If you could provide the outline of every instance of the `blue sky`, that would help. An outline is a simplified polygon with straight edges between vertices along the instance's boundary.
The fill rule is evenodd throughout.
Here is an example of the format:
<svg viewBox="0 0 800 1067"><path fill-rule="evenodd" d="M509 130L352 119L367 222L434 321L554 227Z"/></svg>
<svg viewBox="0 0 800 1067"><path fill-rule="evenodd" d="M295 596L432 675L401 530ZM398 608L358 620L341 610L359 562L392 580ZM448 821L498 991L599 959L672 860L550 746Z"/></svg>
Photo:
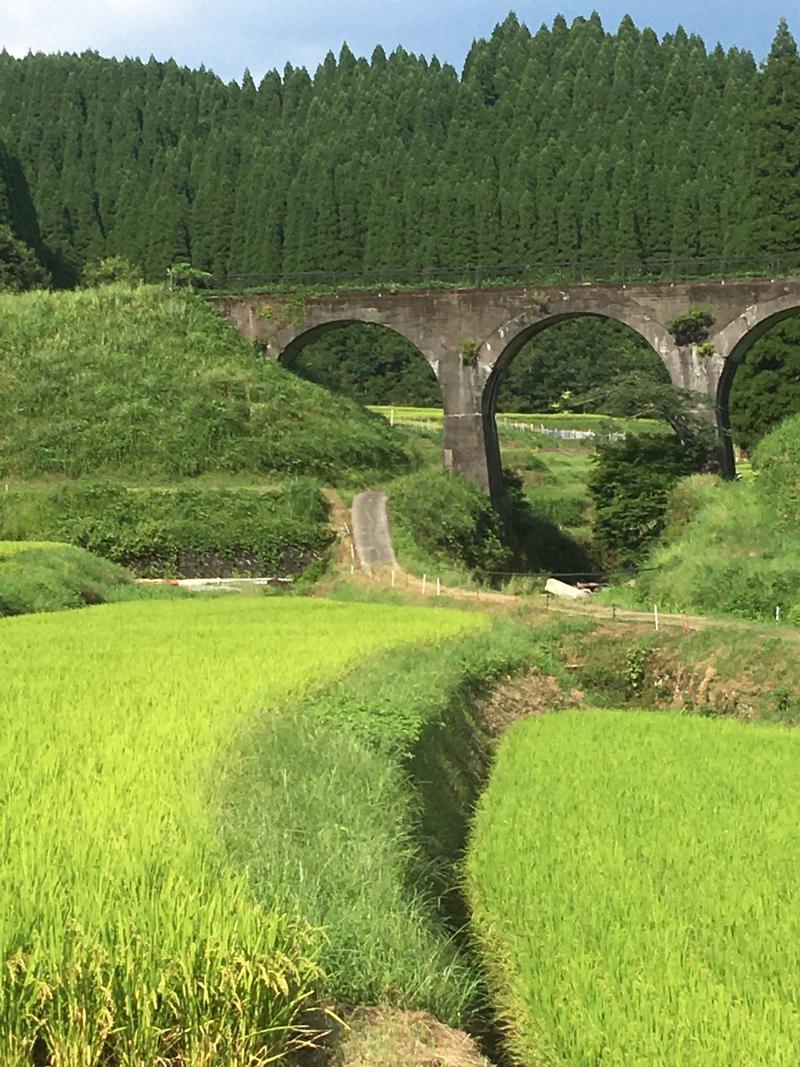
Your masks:
<svg viewBox="0 0 800 1067"><path fill-rule="evenodd" d="M247 66L257 78L272 67L282 68L286 61L314 68L330 48L336 53L345 39L355 53L369 55L378 42L388 51L399 44L412 51L438 55L460 67L473 38L487 35L512 7L532 30L561 12L568 18L589 14L592 8L575 3L493 0L357 0L330 3L323 0L173 0L0 0L0 46L19 56L28 51L81 51L89 48L107 55L171 56L190 66L206 65L225 78L239 78ZM679 22L711 44L749 48L759 60L767 54L779 17L785 13L796 36L800 33L799 0L752 0L744 4L727 0L675 0L670 4L648 0L596 3L606 29L615 29L627 12L640 27L650 25L660 34L672 31Z"/></svg>

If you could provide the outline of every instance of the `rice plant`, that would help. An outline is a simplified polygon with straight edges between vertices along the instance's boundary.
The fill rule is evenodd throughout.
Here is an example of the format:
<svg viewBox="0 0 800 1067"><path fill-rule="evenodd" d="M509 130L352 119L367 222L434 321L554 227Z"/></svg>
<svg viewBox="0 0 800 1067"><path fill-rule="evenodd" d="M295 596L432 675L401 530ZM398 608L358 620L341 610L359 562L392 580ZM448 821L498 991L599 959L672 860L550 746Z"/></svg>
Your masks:
<svg viewBox="0 0 800 1067"><path fill-rule="evenodd" d="M232 864L216 819L217 799L233 763L241 758L238 740L261 709L297 699L338 674L359 657L406 642L434 641L483 624L479 618L452 612L318 601L244 599L112 604L75 612L0 619L3 670L0 679L0 1064L18 1067L45 1059L58 1067L158 1067L256 1067L282 1058L291 1044L303 1040L303 1009L318 980L320 934L290 909L253 895L247 871Z"/></svg>
<svg viewBox="0 0 800 1067"><path fill-rule="evenodd" d="M478 935L517 1062L545 1067L658 1065L688 1067L796 1067L800 1053L800 841L798 830L800 735L782 728L652 713L570 712L518 723L506 736L488 789L477 811L466 876Z"/></svg>

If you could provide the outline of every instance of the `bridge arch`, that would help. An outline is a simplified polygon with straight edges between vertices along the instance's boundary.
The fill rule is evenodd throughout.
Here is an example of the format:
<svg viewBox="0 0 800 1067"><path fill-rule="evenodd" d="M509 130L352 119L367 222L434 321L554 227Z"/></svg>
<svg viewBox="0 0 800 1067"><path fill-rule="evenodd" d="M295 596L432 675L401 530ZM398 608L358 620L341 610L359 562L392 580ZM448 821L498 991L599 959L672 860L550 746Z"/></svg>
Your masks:
<svg viewBox="0 0 800 1067"><path fill-rule="evenodd" d="M732 322L718 335L717 342L721 354L725 356L716 394L716 412L722 443L724 473L731 478L735 472L735 465L730 410L730 399L736 373L745 360L752 347L776 325L800 313L800 294L785 294L778 298L747 309L744 313Z"/></svg>
<svg viewBox="0 0 800 1067"><path fill-rule="evenodd" d="M627 327L644 340L664 366L675 387L682 387L682 380L676 380L676 362L668 358L675 350L673 339L661 324L638 311L633 313L623 308L616 308L612 311L600 311L593 307L579 310L573 306L568 310L552 314L522 315L509 320L497 329L481 346L480 362L486 379L482 394L482 421L486 447L490 494L496 507L503 510L502 463L496 417L498 394L506 373L512 362L529 342L552 327L564 322L586 319L614 322Z"/></svg>

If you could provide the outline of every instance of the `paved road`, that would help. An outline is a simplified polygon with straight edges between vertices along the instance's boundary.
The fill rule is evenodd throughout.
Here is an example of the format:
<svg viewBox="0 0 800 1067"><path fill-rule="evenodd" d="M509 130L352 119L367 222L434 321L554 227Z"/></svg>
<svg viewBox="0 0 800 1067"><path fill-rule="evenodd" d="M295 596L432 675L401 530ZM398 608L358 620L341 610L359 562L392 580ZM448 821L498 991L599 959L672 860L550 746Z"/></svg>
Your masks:
<svg viewBox="0 0 800 1067"><path fill-rule="evenodd" d="M352 507L352 523L355 548L361 567L366 570L383 566L396 566L396 558L393 550L386 506L386 494L382 492L371 491L359 493L354 497Z"/></svg>

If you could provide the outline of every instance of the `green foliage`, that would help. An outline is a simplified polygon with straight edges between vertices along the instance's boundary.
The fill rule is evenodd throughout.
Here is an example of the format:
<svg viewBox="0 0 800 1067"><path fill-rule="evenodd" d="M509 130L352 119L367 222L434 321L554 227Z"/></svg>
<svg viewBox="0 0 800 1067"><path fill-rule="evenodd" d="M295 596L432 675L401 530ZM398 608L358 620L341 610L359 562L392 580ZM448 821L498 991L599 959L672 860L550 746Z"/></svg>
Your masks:
<svg viewBox="0 0 800 1067"><path fill-rule="evenodd" d="M392 331L375 325L355 324L334 330L303 348L291 369L301 377L369 405L441 404L441 393L435 374L421 353L404 338Z"/></svg>
<svg viewBox="0 0 800 1067"><path fill-rule="evenodd" d="M783 419L800 412L800 315L794 315L771 329L755 343L748 353L743 364L737 368L732 384L729 402L731 424L734 441L747 452L751 452L765 434Z"/></svg>
<svg viewBox="0 0 800 1067"><path fill-rule="evenodd" d="M20 542L13 554L0 552L0 616L18 615L23 613L52 611L123 600L149 598L155 595L174 595L175 589L160 590L135 585L130 574L122 568L81 549L67 545L27 546Z"/></svg>
<svg viewBox="0 0 800 1067"><path fill-rule="evenodd" d="M597 542L621 563L638 559L664 528L669 490L679 478L703 469L708 457L706 448L702 442L684 445L677 438L645 434L602 443L598 446L594 469L588 484L595 510L593 529Z"/></svg>
<svg viewBox="0 0 800 1067"><path fill-rule="evenodd" d="M459 355L464 366L476 366L478 361L478 355L480 348L480 343L474 340L467 338L461 338L458 347Z"/></svg>
<svg viewBox="0 0 800 1067"><path fill-rule="evenodd" d="M670 494L662 543L652 548L630 592L638 606L648 607L657 602L662 610L733 616L773 621L777 606L785 619L800 601L800 545L796 523L780 524L777 513L778 502L765 495L759 476L755 481L725 483L706 474L678 482Z"/></svg>
<svg viewBox="0 0 800 1067"><path fill-rule="evenodd" d="M794 68L788 31L783 29L762 74L748 52L709 50L681 29L661 38L628 22L609 33L595 16L531 31L511 15L487 38L474 41L460 76L453 67L399 50L358 60L346 47L311 76L302 67L268 72L258 85L226 84L207 70L188 71L172 61L105 60L96 55L0 56L0 102L5 138L31 189L43 237L65 278L86 262L117 254L143 265L150 280L162 280L169 265L181 262L239 283L283 272L436 268L579 260L629 263L648 257L736 255L753 249L761 217L754 200L750 160L758 160L786 202L796 197L795 141L778 142L780 129L794 130ZM757 99L772 110L770 120L747 121Z"/></svg>
<svg viewBox="0 0 800 1067"><path fill-rule="evenodd" d="M332 481L407 468L411 461L383 419L298 379L275 363L258 358L251 347L210 307L192 295L150 287L128 288L114 285L78 292L0 297L0 473L7 475L65 474L70 477L119 476L124 479L158 476L174 480L210 472L293 475L309 474Z"/></svg>
<svg viewBox="0 0 800 1067"><path fill-rule="evenodd" d="M210 272L200 269L185 261L180 261L172 265L167 271L167 276L170 287L201 289L210 287L212 280L212 276Z"/></svg>
<svg viewBox="0 0 800 1067"><path fill-rule="evenodd" d="M791 1067L800 1038L800 1022L794 1009L795 970L784 946L800 937L797 878L786 858L796 836L795 812L800 796L796 767L800 735L783 729L643 712L572 711L517 722L504 737L488 788L477 809L467 867L467 888L482 952L515 1060L524 1063L558 1063L569 1067L598 1062L618 1067L636 1062L702 1067L722 1067L730 1063Z"/></svg>
<svg viewBox="0 0 800 1067"><path fill-rule="evenodd" d="M49 276L38 260L33 250L16 237L8 226L0 224L0 292L22 292L26 290L46 287L49 283Z"/></svg>
<svg viewBox="0 0 800 1067"><path fill-rule="evenodd" d="M560 406L565 392L580 400L568 405L582 411L604 411L619 415L634 414L636 405L624 397L607 397L604 391L611 383L632 374L658 382L668 382L666 370L650 346L635 332L615 321L579 318L549 326L527 344L515 358L504 375L498 394L498 411L544 412Z"/></svg>
<svg viewBox="0 0 800 1067"><path fill-rule="evenodd" d="M362 863L361 957L349 963L352 977L370 968L371 903L398 905L386 922L411 968L415 966L410 926L430 953L404 986L404 995L443 1004L453 950L448 938L434 929L435 913L403 881L405 855L390 838L403 807L373 809L374 766L351 766L346 737L324 777L322 752L308 744L269 754L262 766L284 807L260 808L263 835L245 838L252 855L275 858L282 837L296 845L278 879L259 882L225 844L246 822L247 810L233 812L223 803L233 782L254 763L251 739L281 719L276 709L307 697L365 657L407 644L438 641L485 625L478 615L292 599L194 599L170 603L109 605L86 611L1 620L4 663L0 709L0 779L13 785L0 808L0 835L5 843L0 860L0 961L0 1059L5 1067L25 1067L35 1046L45 1061L95 1063L244 1066L282 1061L302 1037L309 997L320 989L319 959L327 949L326 934L313 919L325 902L310 903L308 924L296 906L305 867L323 873L333 856L340 870ZM311 808L312 787L328 781L327 800L348 787L357 810ZM384 778L403 786L398 768L383 765ZM366 830L355 852L349 831L357 825ZM448 1002L457 1004L460 992L456 975ZM395 993L397 970L387 975L388 993ZM426 989L413 982L419 972L426 976ZM392 896L372 891L388 883Z"/></svg>
<svg viewBox="0 0 800 1067"><path fill-rule="evenodd" d="M84 285L91 288L111 284L120 284L131 287L141 284L143 280L140 268L121 256L109 256L95 262L86 264L82 274L82 280Z"/></svg>
<svg viewBox="0 0 800 1067"><path fill-rule="evenodd" d="M0 536L39 540L66 541L148 576L295 575L321 556L334 538L328 524L327 505L317 486L306 480L295 480L272 492L249 490L194 488L132 490L110 482L83 481L50 488L13 489L0 497Z"/></svg>
<svg viewBox="0 0 800 1067"><path fill-rule="evenodd" d="M800 56L785 19L781 19L772 47L758 82L754 115L754 142L753 149L755 226L754 236L759 248L772 252L795 250L800 244Z"/></svg>
<svg viewBox="0 0 800 1067"><path fill-rule="evenodd" d="M704 343L708 337L710 328L715 320L708 309L697 307L674 318L667 326L677 345L683 346Z"/></svg>
<svg viewBox="0 0 800 1067"><path fill-rule="evenodd" d="M503 543L500 521L486 494L468 480L458 475L426 470L411 474L395 481L389 487L388 502L394 530L409 539L423 555L431 574L436 567L459 565L481 580L490 578L492 573L509 569L511 554Z"/></svg>
<svg viewBox="0 0 800 1067"><path fill-rule="evenodd" d="M789 531L796 530L800 521L800 413L784 420L759 443L754 456L754 466L758 473L756 485L759 496L781 526Z"/></svg>

